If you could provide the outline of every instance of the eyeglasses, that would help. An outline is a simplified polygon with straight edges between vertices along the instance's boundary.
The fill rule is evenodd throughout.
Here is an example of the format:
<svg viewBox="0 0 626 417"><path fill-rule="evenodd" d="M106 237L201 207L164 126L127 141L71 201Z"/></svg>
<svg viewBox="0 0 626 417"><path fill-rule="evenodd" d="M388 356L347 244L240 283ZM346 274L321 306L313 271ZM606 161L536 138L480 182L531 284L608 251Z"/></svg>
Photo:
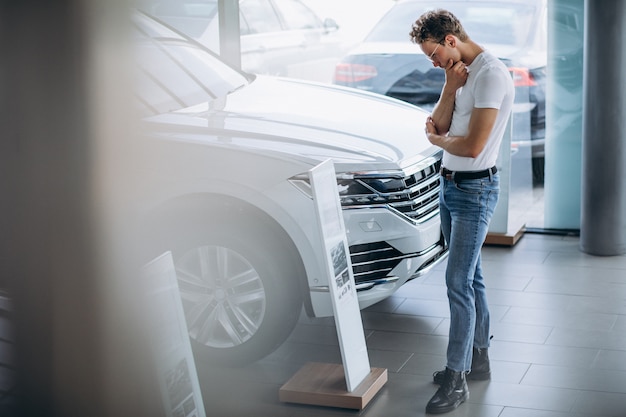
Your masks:
<svg viewBox="0 0 626 417"><path fill-rule="evenodd" d="M433 51L428 57L429 60L433 61L433 57L435 54L438 48L438 47L442 44L438 43Z"/></svg>

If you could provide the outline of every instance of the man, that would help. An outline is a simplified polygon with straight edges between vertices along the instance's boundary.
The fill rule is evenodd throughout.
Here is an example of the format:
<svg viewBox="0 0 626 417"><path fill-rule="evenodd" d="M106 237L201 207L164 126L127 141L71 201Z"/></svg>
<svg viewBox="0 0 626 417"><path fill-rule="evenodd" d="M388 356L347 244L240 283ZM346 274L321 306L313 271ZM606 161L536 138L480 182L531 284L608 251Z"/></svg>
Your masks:
<svg viewBox="0 0 626 417"><path fill-rule="evenodd" d="M489 345L489 314L481 265L480 253L499 194L499 177L495 166L501 142L513 104L514 88L510 73L502 62L469 38L458 19L448 11L439 9L424 13L413 25L410 33L411 39L436 66L445 68L445 81L440 98L427 122L425 128L429 141L444 150L441 172L440 211L443 232L449 247L449 256L446 274L446 281L450 310L450 325L446 368L434 373L434 381L441 386L426 406L426 412L436 414L452 411L470 397L466 379L490 379L490 370L487 349Z"/></svg>

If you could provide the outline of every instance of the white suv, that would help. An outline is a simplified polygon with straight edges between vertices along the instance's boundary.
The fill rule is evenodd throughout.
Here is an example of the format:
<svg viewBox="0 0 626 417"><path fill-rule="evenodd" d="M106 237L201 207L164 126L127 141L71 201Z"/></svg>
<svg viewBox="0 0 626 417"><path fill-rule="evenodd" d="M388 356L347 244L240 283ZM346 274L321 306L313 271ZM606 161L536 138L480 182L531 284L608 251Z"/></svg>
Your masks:
<svg viewBox="0 0 626 417"><path fill-rule="evenodd" d="M309 170L330 157L334 162L352 263L362 309L392 295L403 283L424 273L444 259L447 252L440 230L438 203L440 152L426 140L423 127L427 114L416 107L394 99L340 87L278 78L254 76L231 69L205 48L137 12L139 78L138 101L142 115L142 133L136 149L141 152L138 167L143 182L139 190L145 205L147 259L172 250L193 348L199 359L233 363L254 360L271 352L291 333L303 305L310 317L333 315L320 236L314 220L316 215L307 174Z"/></svg>

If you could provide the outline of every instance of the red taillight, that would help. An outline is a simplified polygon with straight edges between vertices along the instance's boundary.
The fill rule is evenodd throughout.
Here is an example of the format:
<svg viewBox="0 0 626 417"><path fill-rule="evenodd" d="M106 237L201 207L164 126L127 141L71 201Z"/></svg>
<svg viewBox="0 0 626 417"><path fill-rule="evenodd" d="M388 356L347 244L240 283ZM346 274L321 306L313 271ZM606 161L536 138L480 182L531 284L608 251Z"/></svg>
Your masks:
<svg viewBox="0 0 626 417"><path fill-rule="evenodd" d="M515 87L522 87L535 86L536 83L532 75L527 68L515 67L510 67L508 68L512 75Z"/></svg>
<svg viewBox="0 0 626 417"><path fill-rule="evenodd" d="M373 66L360 64L340 63L336 66L334 78L335 82L340 83L351 83L363 81L377 76L377 69Z"/></svg>

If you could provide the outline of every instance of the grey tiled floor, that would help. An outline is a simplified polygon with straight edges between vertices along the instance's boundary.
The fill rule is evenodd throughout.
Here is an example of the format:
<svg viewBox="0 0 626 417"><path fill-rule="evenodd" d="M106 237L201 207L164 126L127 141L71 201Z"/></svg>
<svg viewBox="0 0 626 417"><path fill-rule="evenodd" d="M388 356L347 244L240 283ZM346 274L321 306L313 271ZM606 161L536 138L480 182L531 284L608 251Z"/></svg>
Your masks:
<svg viewBox="0 0 626 417"><path fill-rule="evenodd" d="M579 251L579 238L531 234L527 234L513 247L485 247L482 252L492 316L493 339L490 353L493 373L491 381L469 382L470 400L448 416L487 417L626 417L626 257L594 257ZM363 411L282 403L278 399L279 388L307 362L342 363L333 319L302 318L288 341L270 356L247 367L219 371L198 365L208 416L220 417L262 416L281 417L352 416L381 417L422 416L427 402L437 388L432 384L431 373L444 365L449 320L442 266L428 276L406 284L394 297L362 311L363 321L371 366L388 369L389 380Z"/></svg>
<svg viewBox="0 0 626 417"><path fill-rule="evenodd" d="M448 416L490 417L626 417L626 257L596 257L580 252L578 238L526 233L515 247L484 247L483 258L491 309L493 338L490 353L493 373L491 381L469 382L470 400ZM442 265L430 275L408 283L393 297L362 311L370 362L373 367L388 369L389 380L363 411L282 403L278 399L279 389L307 362L342 363L333 318L311 319L303 315L291 337L273 354L249 366L227 369L215 369L197 363L207 414L211 417L340 417L347 416L388 417L423 416L426 403L435 391L431 375L444 365L449 319ZM11 375L10 359L13 342L9 332L3 332L8 322L7 315L0 314L0 415L10 396L11 385L6 377ZM8 303L0 295L0 312L8 312Z"/></svg>

